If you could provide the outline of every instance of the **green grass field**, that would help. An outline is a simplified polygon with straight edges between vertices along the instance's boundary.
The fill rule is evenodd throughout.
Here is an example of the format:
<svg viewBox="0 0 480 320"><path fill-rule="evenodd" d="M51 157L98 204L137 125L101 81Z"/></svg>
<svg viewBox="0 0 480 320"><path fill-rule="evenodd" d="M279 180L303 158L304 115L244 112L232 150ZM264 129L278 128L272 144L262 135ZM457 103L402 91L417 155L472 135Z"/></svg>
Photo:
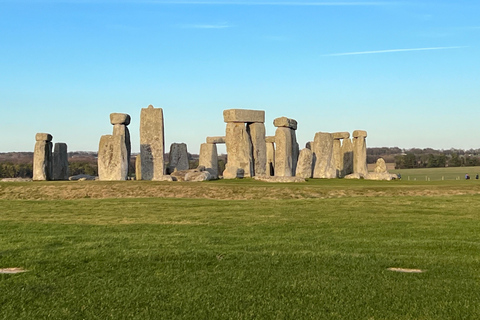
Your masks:
<svg viewBox="0 0 480 320"><path fill-rule="evenodd" d="M391 173L401 173L402 179L419 180L428 180L432 181L449 180L465 180L465 174L469 174L472 180L476 180L475 179L476 174L480 174L480 167L449 167L447 168L433 168L417 169L413 169L391 170Z"/></svg>
<svg viewBox="0 0 480 320"><path fill-rule="evenodd" d="M134 182L113 183L87 182L0 184L0 264L0 268L19 267L29 271L21 274L0 274L0 319L476 319L480 318L480 184L473 181L407 181L377 182L371 181L317 180L302 184L272 184L245 180L178 184ZM89 190L90 197L48 200L52 193L66 195L59 190L76 190L77 186ZM167 187L195 198L161 198L149 188L162 191ZM122 187L130 198L100 199L107 191ZM222 189L232 198L243 196L244 200L220 199L202 199L202 195L217 195ZM394 273L387 268L420 268L424 273ZM250 196L249 189L263 193L263 198ZM150 198L140 198L131 190L140 190ZM22 200L14 196L23 189ZM267 194L277 194L276 198L269 199Z"/></svg>

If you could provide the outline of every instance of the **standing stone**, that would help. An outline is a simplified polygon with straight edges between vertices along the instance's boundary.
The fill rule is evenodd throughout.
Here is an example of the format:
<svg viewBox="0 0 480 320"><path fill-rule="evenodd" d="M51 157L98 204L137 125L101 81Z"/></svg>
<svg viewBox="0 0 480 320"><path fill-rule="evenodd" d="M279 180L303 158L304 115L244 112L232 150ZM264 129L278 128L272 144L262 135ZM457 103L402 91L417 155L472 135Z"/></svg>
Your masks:
<svg viewBox="0 0 480 320"><path fill-rule="evenodd" d="M244 175L242 177L253 177L253 168L252 145L251 140L244 123L231 122L226 124L226 146L228 158L225 170L223 174L224 179L240 178L240 175Z"/></svg>
<svg viewBox="0 0 480 320"><path fill-rule="evenodd" d="M53 160L53 180L69 180L69 167L68 160L67 143L55 143L54 147Z"/></svg>
<svg viewBox="0 0 480 320"><path fill-rule="evenodd" d="M333 159L334 163L337 173L337 177L341 177L340 178L344 177L344 162L342 148L342 144L341 139L348 139L351 135L347 132L337 132L332 134L334 139L333 144Z"/></svg>
<svg viewBox="0 0 480 320"><path fill-rule="evenodd" d="M124 136L124 139L127 152L127 161L128 165L127 170L129 170L129 167L131 155L131 143L129 129L127 128L127 124L114 124L113 129L113 135L120 135ZM125 114L119 114L122 115L128 116L128 123L130 123L130 116ZM128 171L127 174L128 176Z"/></svg>
<svg viewBox="0 0 480 320"><path fill-rule="evenodd" d="M367 151L366 142L367 132L362 130L356 130L352 134L354 139L353 144L354 149L353 152L354 159L353 160L353 165L354 173L360 173L358 174L368 175L367 158Z"/></svg>
<svg viewBox="0 0 480 320"><path fill-rule="evenodd" d="M172 143L170 147L169 158L168 173L171 173L175 171L189 170L189 162L188 158L187 145L184 143Z"/></svg>
<svg viewBox="0 0 480 320"><path fill-rule="evenodd" d="M164 125L163 110L160 108L155 108L150 104L147 109L142 107L140 121L140 142L141 168L142 172L141 177L144 180L157 180L161 179L165 173L164 154Z"/></svg>
<svg viewBox="0 0 480 320"><path fill-rule="evenodd" d="M254 175L266 175L266 161L267 163L266 156L265 127L264 123L247 123L247 131L250 136L252 144L252 152L254 167Z"/></svg>
<svg viewBox="0 0 480 320"><path fill-rule="evenodd" d="M298 142L297 142L295 129L293 130L292 131L292 175L294 176L295 174L298 160L300 151Z"/></svg>
<svg viewBox="0 0 480 320"><path fill-rule="evenodd" d="M375 173L388 173L387 167L384 159L383 158L379 158L376 162L376 164L374 170Z"/></svg>
<svg viewBox="0 0 480 320"><path fill-rule="evenodd" d="M126 180L128 175L127 151L125 141L125 136L121 135L105 135L100 138L98 157L98 166L99 180L111 181Z"/></svg>
<svg viewBox="0 0 480 320"><path fill-rule="evenodd" d="M53 174L52 148L52 135L45 133L36 133L36 141L34 150L33 171L33 180L41 181L52 180Z"/></svg>
<svg viewBox="0 0 480 320"><path fill-rule="evenodd" d="M206 171L210 173L212 179L218 179L218 154L216 144L202 143L200 149L199 166L204 166Z"/></svg>
<svg viewBox="0 0 480 320"><path fill-rule="evenodd" d="M298 162L295 176L298 177L307 178L311 178L312 176L313 166L312 168L313 162L313 154L312 150L305 148L300 151L299 154Z"/></svg>
<svg viewBox="0 0 480 320"><path fill-rule="evenodd" d="M353 144L350 138L348 138L343 140L342 145L342 150L343 168L343 172L342 176L344 177L348 175L353 173Z"/></svg>
<svg viewBox="0 0 480 320"><path fill-rule="evenodd" d="M275 174L275 144L272 142L266 142L267 165L267 170L266 175L269 176L274 176Z"/></svg>
<svg viewBox="0 0 480 320"><path fill-rule="evenodd" d="M293 130L289 128L285 127L277 127L275 135L276 146L275 155L275 176L283 177L287 177L294 176L293 171L293 150L292 143L293 139L292 136Z"/></svg>
<svg viewBox="0 0 480 320"><path fill-rule="evenodd" d="M141 161L141 155L139 154L136 155L135 164L135 180L143 180L142 178Z"/></svg>
<svg viewBox="0 0 480 320"><path fill-rule="evenodd" d="M325 178L327 179L336 178L336 171L333 159L333 135L329 133L319 132L315 136L312 150L315 155L315 166L313 176L315 178Z"/></svg>

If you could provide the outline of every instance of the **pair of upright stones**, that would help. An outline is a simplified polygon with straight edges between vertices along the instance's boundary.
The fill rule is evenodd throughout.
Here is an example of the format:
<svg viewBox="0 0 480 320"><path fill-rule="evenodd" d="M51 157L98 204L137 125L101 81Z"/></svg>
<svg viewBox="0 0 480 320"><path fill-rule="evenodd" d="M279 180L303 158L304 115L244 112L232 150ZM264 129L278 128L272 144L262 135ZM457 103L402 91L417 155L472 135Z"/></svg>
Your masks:
<svg viewBox="0 0 480 320"><path fill-rule="evenodd" d="M67 145L64 143L55 143L54 151L52 152L53 145L52 142L53 138L51 134L45 133L36 133L36 141L34 150L33 173L33 180L39 181L56 180L68 180L69 174L68 160Z"/></svg>
<svg viewBox="0 0 480 320"><path fill-rule="evenodd" d="M224 179L230 179L266 175L266 163L265 120L265 112L260 110L234 109L230 109L223 112L224 120L227 124L226 129L225 141L228 157L227 163L223 175Z"/></svg>

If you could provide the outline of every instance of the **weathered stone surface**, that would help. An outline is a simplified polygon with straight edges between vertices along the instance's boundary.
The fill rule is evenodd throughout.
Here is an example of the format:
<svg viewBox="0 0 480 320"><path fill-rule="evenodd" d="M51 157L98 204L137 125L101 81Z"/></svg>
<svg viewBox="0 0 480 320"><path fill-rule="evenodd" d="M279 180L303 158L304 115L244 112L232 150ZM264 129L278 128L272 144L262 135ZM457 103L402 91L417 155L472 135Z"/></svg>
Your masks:
<svg viewBox="0 0 480 320"><path fill-rule="evenodd" d="M157 177L151 180L154 181L165 181L170 182L177 181L177 178L174 177L170 175L164 175Z"/></svg>
<svg viewBox="0 0 480 320"><path fill-rule="evenodd" d="M275 158L275 176L283 177L287 177L294 176L293 165L293 148L292 143L294 130L286 127L278 127L276 130L275 139L276 143Z"/></svg>
<svg viewBox="0 0 480 320"><path fill-rule="evenodd" d="M275 127L286 127L295 130L297 130L297 122L296 120L285 117L281 117L274 119L273 123Z"/></svg>
<svg viewBox="0 0 480 320"><path fill-rule="evenodd" d="M313 145L313 152L316 158L313 176L315 178L324 178L329 179L337 177L336 171L333 159L333 136L329 133L319 132L316 133Z"/></svg>
<svg viewBox="0 0 480 320"><path fill-rule="evenodd" d="M267 164L266 163L267 169L267 176L274 176L275 174L275 144L271 142L267 142L266 144Z"/></svg>
<svg viewBox="0 0 480 320"><path fill-rule="evenodd" d="M137 154L135 160L135 180L143 180L142 178L141 161L141 154Z"/></svg>
<svg viewBox="0 0 480 320"><path fill-rule="evenodd" d="M36 141L44 141L51 142L53 138L51 134L45 133L37 133L35 137Z"/></svg>
<svg viewBox="0 0 480 320"><path fill-rule="evenodd" d="M171 173L177 170L177 171L188 170L189 168L189 162L188 158L187 145L184 143L172 143L170 147L169 157L169 161L167 173Z"/></svg>
<svg viewBox="0 0 480 320"><path fill-rule="evenodd" d="M254 169L253 166L252 145L250 136L247 131L246 127L244 123L227 123L226 128L226 146L228 158L225 171L229 170L229 168L233 168L227 174L223 174L224 179L229 179L237 172L237 168L242 168L244 177L249 177L253 176Z"/></svg>
<svg viewBox="0 0 480 320"><path fill-rule="evenodd" d="M275 143L275 136L266 136L266 137L265 139L266 143Z"/></svg>
<svg viewBox="0 0 480 320"><path fill-rule="evenodd" d="M364 175L359 173L354 173L347 175L343 178L346 179L363 179L364 177Z"/></svg>
<svg viewBox="0 0 480 320"><path fill-rule="evenodd" d="M52 143L47 140L37 140L35 144L34 152L33 167L33 180L39 181L52 180L53 176L53 170L52 147Z"/></svg>
<svg viewBox="0 0 480 320"><path fill-rule="evenodd" d="M55 143L54 147L53 158L53 180L69 180L69 167L68 160L67 143Z"/></svg>
<svg viewBox="0 0 480 320"><path fill-rule="evenodd" d="M336 171L336 175L341 178L344 176L343 165L344 165L341 141L340 139L334 139L333 142L333 160Z"/></svg>
<svg viewBox="0 0 480 320"><path fill-rule="evenodd" d="M350 133L348 132L334 132L336 133L332 133L333 137L333 139L349 139L350 137Z"/></svg>
<svg viewBox="0 0 480 320"><path fill-rule="evenodd" d="M211 175L208 171L202 171L200 172L188 172L185 176L185 181L198 182L202 181L206 181L213 180L212 176Z"/></svg>
<svg viewBox="0 0 480 320"><path fill-rule="evenodd" d="M112 125L114 125L119 124L128 126L129 125L131 120L130 115L122 113L111 113L110 116L110 121Z"/></svg>
<svg viewBox="0 0 480 320"><path fill-rule="evenodd" d="M295 183L306 182L306 180L304 178L300 177L280 177L276 176L272 177L273 176L255 176L254 179L257 180L266 182L277 183Z"/></svg>
<svg viewBox="0 0 480 320"><path fill-rule="evenodd" d="M265 127L264 123L248 123L247 126L247 131L250 136L252 144L252 150L253 164L254 168L253 171L254 175L266 175L266 156Z"/></svg>
<svg viewBox="0 0 480 320"><path fill-rule="evenodd" d="M366 141L365 136L366 138L366 131L356 130L353 135L354 136L353 145L354 149L353 152L353 167L354 173L359 173L365 175L368 173L367 160L367 150Z"/></svg>
<svg viewBox="0 0 480 320"><path fill-rule="evenodd" d="M342 143L342 148L343 168L343 172L342 176L345 176L350 174L353 173L353 144L351 140L352 139L344 139Z"/></svg>
<svg viewBox="0 0 480 320"><path fill-rule="evenodd" d="M391 174L387 172L379 173L381 172L369 172L368 174L364 176L364 179L369 180L380 180L389 181L397 179L399 177L395 174Z"/></svg>
<svg viewBox="0 0 480 320"><path fill-rule="evenodd" d="M159 179L165 174L164 153L164 125L163 110L160 108L155 108L151 105L147 108L142 108L140 120L140 151L141 157L142 179L145 180Z"/></svg>
<svg viewBox="0 0 480 320"><path fill-rule="evenodd" d="M218 154L216 144L210 143L204 143L200 145L199 166L204 166L206 171L210 173L212 179L218 179Z"/></svg>
<svg viewBox="0 0 480 320"><path fill-rule="evenodd" d="M309 149L305 148L300 151L299 156L295 177L308 178L312 178L313 170L313 152Z"/></svg>
<svg viewBox="0 0 480 320"><path fill-rule="evenodd" d="M385 161L383 158L379 158L376 162L376 164L374 170L375 173L388 173Z"/></svg>
<svg viewBox="0 0 480 320"><path fill-rule="evenodd" d="M313 141L310 141L306 143L305 148L312 150L312 147Z"/></svg>
<svg viewBox="0 0 480 320"><path fill-rule="evenodd" d="M231 122L250 123L254 122L263 123L265 122L265 111L259 110L237 109L229 109L223 111L224 122L228 123Z"/></svg>
<svg viewBox="0 0 480 320"><path fill-rule="evenodd" d="M292 130L292 176L295 176L296 169L299 155L300 149L299 150L299 145L296 138L296 134L295 130Z"/></svg>
<svg viewBox="0 0 480 320"><path fill-rule="evenodd" d="M131 153L131 143L129 130L126 125L120 124L115 124L113 127L113 135L120 135L124 136L124 139L127 152L127 161L128 165L130 163ZM129 169L127 166L127 176L128 174Z"/></svg>
<svg viewBox="0 0 480 320"><path fill-rule="evenodd" d="M97 180L98 177L84 174L78 174L80 175L70 176L68 179L68 180L73 181L85 181L89 180L94 181L92 180Z"/></svg>
<svg viewBox="0 0 480 320"><path fill-rule="evenodd" d="M125 143L125 136L121 135L105 135L100 138L98 157L98 166L99 180L111 181L126 180L127 178L128 172L127 151Z"/></svg>
<svg viewBox="0 0 480 320"><path fill-rule="evenodd" d="M367 136L367 132L363 130L355 130L352 135L354 138L358 138L361 137L366 138Z"/></svg>
<svg viewBox="0 0 480 320"><path fill-rule="evenodd" d="M170 176L176 181L186 181L186 175L190 173L199 172L204 172L206 167L200 166L199 167L195 169L183 170L173 172Z"/></svg>
<svg viewBox="0 0 480 320"><path fill-rule="evenodd" d="M225 144L226 142L226 137L224 136L216 136L214 137L207 137L206 139L206 143L211 144Z"/></svg>
<svg viewBox="0 0 480 320"><path fill-rule="evenodd" d="M229 166L223 171L223 179L229 179L244 178L244 169L242 168L237 167Z"/></svg>

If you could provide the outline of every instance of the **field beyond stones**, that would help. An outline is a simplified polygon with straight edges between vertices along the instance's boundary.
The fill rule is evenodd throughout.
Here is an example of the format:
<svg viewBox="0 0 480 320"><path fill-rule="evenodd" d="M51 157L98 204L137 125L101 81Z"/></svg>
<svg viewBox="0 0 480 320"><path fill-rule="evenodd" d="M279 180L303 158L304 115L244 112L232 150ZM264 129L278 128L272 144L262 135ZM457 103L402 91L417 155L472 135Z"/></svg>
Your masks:
<svg viewBox="0 0 480 320"><path fill-rule="evenodd" d="M120 182L48 182L0 183L0 268L22 268L28 272L13 274L0 274L0 319L431 319L480 319L480 180L420 181L412 180L391 181L313 180L298 184L272 184L250 180L178 183L134 181Z"/></svg>

